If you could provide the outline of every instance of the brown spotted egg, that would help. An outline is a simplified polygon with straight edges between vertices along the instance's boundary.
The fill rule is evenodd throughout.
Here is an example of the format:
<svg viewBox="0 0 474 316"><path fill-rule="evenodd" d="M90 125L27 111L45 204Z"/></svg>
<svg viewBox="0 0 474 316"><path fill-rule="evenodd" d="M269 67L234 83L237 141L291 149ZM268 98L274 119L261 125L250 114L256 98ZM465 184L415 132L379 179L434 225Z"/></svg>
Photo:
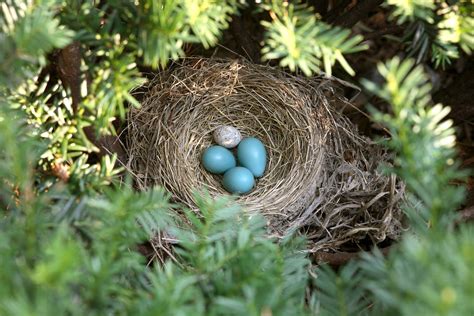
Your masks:
<svg viewBox="0 0 474 316"><path fill-rule="evenodd" d="M233 148L237 146L238 145L242 138L241 134L235 127L229 126L220 126L214 131L213 136L216 143L226 148Z"/></svg>

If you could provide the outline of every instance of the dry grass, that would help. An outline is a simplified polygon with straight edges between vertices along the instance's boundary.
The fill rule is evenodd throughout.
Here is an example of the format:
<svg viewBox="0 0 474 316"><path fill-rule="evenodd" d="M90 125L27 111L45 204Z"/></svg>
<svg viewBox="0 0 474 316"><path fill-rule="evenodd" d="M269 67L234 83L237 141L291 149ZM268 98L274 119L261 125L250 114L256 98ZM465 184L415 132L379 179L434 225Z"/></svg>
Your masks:
<svg viewBox="0 0 474 316"><path fill-rule="evenodd" d="M343 243L369 237L376 243L385 239L387 235L396 239L401 229L401 213L399 204L404 192L403 184L395 178L382 175L378 169L380 163L390 161L386 152L366 138L358 135L355 127L334 109L334 102L348 102L338 95L334 81L324 78L307 79L293 76L269 67L234 61L199 59L188 59L157 76L150 84L141 108L131 110L128 117L127 166L133 175L138 189L143 190L156 185L163 186L172 193L175 199L191 208L196 209L193 194L196 190L207 189L212 196L228 194L221 186L219 177L206 172L200 165L200 155L212 142L213 129L221 125L236 126L244 136L256 136L265 143L268 154L267 170L252 192L236 199L249 212L260 212L266 217L270 234L281 238L296 229L305 232L311 241L310 251L336 249Z"/></svg>

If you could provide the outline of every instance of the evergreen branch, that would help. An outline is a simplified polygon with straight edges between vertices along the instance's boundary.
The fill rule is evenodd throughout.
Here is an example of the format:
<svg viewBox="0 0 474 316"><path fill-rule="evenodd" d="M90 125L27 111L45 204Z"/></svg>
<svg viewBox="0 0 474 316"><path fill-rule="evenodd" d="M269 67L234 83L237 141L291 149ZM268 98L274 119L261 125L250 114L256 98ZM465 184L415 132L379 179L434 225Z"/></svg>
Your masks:
<svg viewBox="0 0 474 316"><path fill-rule="evenodd" d="M408 21L414 21L418 19L421 19L429 23L433 23L434 19L433 20L434 15L433 11L435 8L435 0L412 0L406 1L390 0L386 0L387 5L392 6L394 9L391 15L396 18L400 24L404 23Z"/></svg>
<svg viewBox="0 0 474 316"><path fill-rule="evenodd" d="M393 111L393 116L372 109L373 117L376 121L384 124L389 128L392 137L388 144L398 155L395 159L393 171L399 175L407 184L408 188L423 204L421 210L424 220L429 220L432 226L436 228L443 227L451 222L452 211L463 199L464 189L450 185L453 180L461 178L464 174L458 171L454 152L455 136L451 120L444 120L450 109L441 105L430 106L431 100L429 93L431 89L428 79L420 66L413 68L414 60L408 60L401 62L397 57L386 63L378 65L379 72L387 82L381 87L367 81L363 82L366 88L391 104ZM409 214L415 216L414 211Z"/></svg>
<svg viewBox="0 0 474 316"><path fill-rule="evenodd" d="M223 1L215 0L203 0L199 1L193 0L184 0L183 6L187 14L187 22L191 28L192 32L203 45L206 49L216 44L223 30L228 28L231 15L237 13L238 3L234 0L227 0Z"/></svg>
<svg viewBox="0 0 474 316"><path fill-rule="evenodd" d="M206 315L260 315L267 310L276 315L301 315L307 311L304 304L304 294L308 279L307 271L309 262L299 250L302 246L301 241L291 238L278 245L265 236L265 222L260 216L254 215L250 218L242 212L241 208L232 204L225 198L213 200L207 195L195 196L203 218L199 220L191 210L186 213L186 222L192 224L179 227L171 227L171 234L179 237L180 248L175 249L184 266L184 270L173 269L175 278L188 277L193 280L193 286L201 292L206 306Z"/></svg>
<svg viewBox="0 0 474 316"><path fill-rule="evenodd" d="M365 297L365 291L360 285L364 279L363 275L358 270L358 266L352 262L344 266L340 272L336 274L329 266L321 266L317 271L317 277L314 281L316 288L314 301L319 307L321 315L338 315L342 316L357 315L362 315L367 308L368 302Z"/></svg>
<svg viewBox="0 0 474 316"><path fill-rule="evenodd" d="M417 55L417 62L421 62L431 52L431 58L436 67L441 66L443 67L454 59L459 58L459 53L458 46L462 48L469 55L474 48L474 18L471 4L467 1L462 1L454 3L430 0L403 1L387 0L385 3L393 8L392 17L396 18L398 24L409 23L408 30L404 37L404 41L408 42L409 57Z"/></svg>
<svg viewBox="0 0 474 316"><path fill-rule="evenodd" d="M280 59L280 66L288 67L294 72L298 67L307 76L320 71L322 66L327 75L331 76L333 67L337 61L349 74L354 75L354 71L344 58L344 54L354 53L368 48L360 43L364 39L360 36L352 36L349 30L330 26L316 19L316 15L312 12L312 8L301 5L278 6L274 4L264 7L270 10L272 21L261 21L266 30L265 45L262 50L263 60Z"/></svg>
<svg viewBox="0 0 474 316"><path fill-rule="evenodd" d="M174 60L184 56L183 45L187 42L193 43L197 42L202 44L206 48L215 45L223 30L228 28L230 19L232 14L236 13L239 6L237 0L216 1L218 0L165 0L158 2L149 0L142 3L141 8L141 15L142 21L140 25L143 29L139 30L139 42L140 52L144 57L145 62L153 67L161 66L165 67L169 60Z"/></svg>
<svg viewBox="0 0 474 316"><path fill-rule="evenodd" d="M183 46L186 41L192 41L186 22L186 12L180 9L180 1L166 0L159 2L151 0L144 1L141 8L143 25L139 32L139 44L140 52L144 57L145 63L157 68L160 64L163 68L167 64L169 59L176 59L184 55Z"/></svg>
<svg viewBox="0 0 474 316"><path fill-rule="evenodd" d="M468 315L474 311L474 304L470 298L474 293L474 287L472 281L474 274L470 267L474 262L474 230L472 225L463 225L456 231L452 231L447 234L426 237L406 236L397 250L392 252L386 261L378 251L370 255L366 254L358 265L365 281L360 285L373 295L374 306L373 315Z"/></svg>
<svg viewBox="0 0 474 316"><path fill-rule="evenodd" d="M0 36L0 47L2 47L0 54L0 83L13 87L25 76L30 76L34 72L35 66L46 64L45 54L55 48L60 48L66 46L72 39L74 33L60 25L59 20L55 18L54 13L44 6L38 5L31 1L17 1L7 0L2 3L0 7L0 29L4 31ZM11 71L14 67L17 73ZM8 77L8 81L3 79Z"/></svg>
<svg viewBox="0 0 474 316"><path fill-rule="evenodd" d="M139 103L131 94L132 90L143 84L145 80L141 78L136 65L133 54L123 54L123 46L120 42L116 42L116 48L104 53L105 60L95 69L94 80L91 86L91 91L81 105L88 110L89 120L98 135L103 135L109 133L116 133L111 123L117 115L121 120L125 120L126 110L126 104L130 104L131 106L138 107Z"/></svg>

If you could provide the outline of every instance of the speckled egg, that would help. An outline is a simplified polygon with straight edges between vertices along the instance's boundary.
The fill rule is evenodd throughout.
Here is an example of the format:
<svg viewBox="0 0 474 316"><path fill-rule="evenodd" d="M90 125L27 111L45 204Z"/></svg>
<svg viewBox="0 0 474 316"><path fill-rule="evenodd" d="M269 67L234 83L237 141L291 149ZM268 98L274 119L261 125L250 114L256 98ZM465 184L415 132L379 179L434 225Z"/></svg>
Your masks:
<svg viewBox="0 0 474 316"><path fill-rule="evenodd" d="M226 148L233 148L237 146L240 142L242 138L241 133L235 128L231 126L220 126L213 132L214 139L217 144Z"/></svg>

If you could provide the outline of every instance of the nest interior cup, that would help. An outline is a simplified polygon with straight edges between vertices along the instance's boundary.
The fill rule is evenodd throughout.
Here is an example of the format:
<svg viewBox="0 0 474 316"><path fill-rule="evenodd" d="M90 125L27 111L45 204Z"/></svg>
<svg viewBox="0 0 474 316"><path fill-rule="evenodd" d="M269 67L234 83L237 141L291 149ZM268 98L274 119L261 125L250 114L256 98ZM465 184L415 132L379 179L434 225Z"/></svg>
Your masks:
<svg viewBox="0 0 474 316"><path fill-rule="evenodd" d="M366 238L379 242L387 237L396 238L401 230L401 213L399 203L403 196L403 184L393 176L384 176L379 169L380 162L388 162L390 157L385 151L357 133L355 126L334 109L335 102L347 102L340 94L333 80L321 77L309 79L293 76L271 67L251 64L246 61L202 59L185 59L160 74L148 84L142 106L129 112L127 132L127 167L133 176L138 189L143 190L156 185L164 186L176 200L197 211L194 196L196 190L205 189L213 196L228 194L222 186L221 177L209 173L201 166L201 153L213 143L213 131L221 125L235 126L244 137L258 137L265 145L268 157L265 173L250 193L238 197L237 201L249 212L260 212L266 217L270 234L281 238L295 229L304 230L311 241L311 251L336 248L348 241L354 242Z"/></svg>

